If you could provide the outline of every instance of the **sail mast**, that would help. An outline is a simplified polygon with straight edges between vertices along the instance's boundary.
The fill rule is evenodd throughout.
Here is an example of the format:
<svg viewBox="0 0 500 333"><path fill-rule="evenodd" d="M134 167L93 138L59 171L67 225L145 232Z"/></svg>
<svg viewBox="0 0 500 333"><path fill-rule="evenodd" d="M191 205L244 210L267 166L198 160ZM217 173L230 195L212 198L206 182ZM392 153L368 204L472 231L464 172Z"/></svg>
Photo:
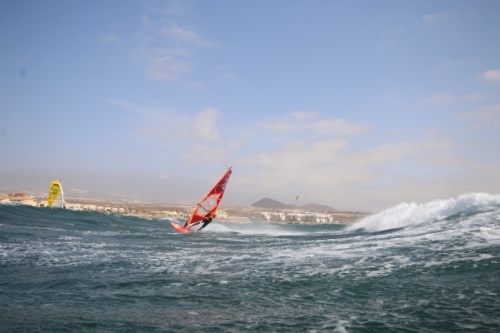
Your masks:
<svg viewBox="0 0 500 333"><path fill-rule="evenodd" d="M63 187L61 183L59 183L61 194L61 208L65 208L65 204L64 195Z"/></svg>

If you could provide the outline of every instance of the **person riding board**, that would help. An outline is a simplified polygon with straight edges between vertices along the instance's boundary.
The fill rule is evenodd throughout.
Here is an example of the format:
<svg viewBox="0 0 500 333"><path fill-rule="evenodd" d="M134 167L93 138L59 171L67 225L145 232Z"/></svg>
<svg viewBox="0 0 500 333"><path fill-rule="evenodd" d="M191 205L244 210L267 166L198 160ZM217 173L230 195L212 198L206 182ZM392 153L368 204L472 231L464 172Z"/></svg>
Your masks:
<svg viewBox="0 0 500 333"><path fill-rule="evenodd" d="M202 226L196 231L199 231L203 229L209 224L212 222L213 218L217 217L216 216L215 214L213 215L211 215L212 211L211 211L205 215L205 219L204 219L198 223L187 226L187 221L183 228L191 228L195 226L196 225L202 224Z"/></svg>
<svg viewBox="0 0 500 333"><path fill-rule="evenodd" d="M200 231L207 226L207 225L211 223L214 217L215 219L216 215L212 215L214 216L211 216L201 221L202 224L203 222L203 225L196 231Z"/></svg>

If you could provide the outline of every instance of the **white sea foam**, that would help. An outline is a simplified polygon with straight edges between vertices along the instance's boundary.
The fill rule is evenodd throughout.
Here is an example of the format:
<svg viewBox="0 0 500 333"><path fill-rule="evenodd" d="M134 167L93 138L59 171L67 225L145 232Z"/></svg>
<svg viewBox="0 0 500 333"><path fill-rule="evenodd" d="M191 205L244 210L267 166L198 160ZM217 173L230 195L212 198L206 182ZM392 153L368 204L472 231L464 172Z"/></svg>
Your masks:
<svg viewBox="0 0 500 333"><path fill-rule="evenodd" d="M317 274L348 275L353 279L389 275L402 268L413 267L417 270L435 266L453 266L467 262L475 264L492 257L477 255L474 250L500 244L500 226L493 221L499 221L500 209L500 195L468 194L454 199L432 201L426 204L403 204L366 219L349 228L347 233L362 228L370 233L352 234L349 238L338 237L339 231L332 233L332 238L304 243L298 248L290 244L270 251L263 251L263 255L259 262L259 266L282 267L281 271L270 271L265 273L277 279L286 275L293 278L293 272L298 270L304 275L309 276ZM379 232L391 229L397 229L390 232ZM433 257L436 252L442 253L437 257Z"/></svg>
<svg viewBox="0 0 500 333"><path fill-rule="evenodd" d="M234 224L224 223L226 224L215 223L210 224L210 228L204 229L208 232L233 232L244 235L260 235L279 236L283 236L302 235L306 232L294 231L288 227L274 224L264 223L256 223Z"/></svg>
<svg viewBox="0 0 500 333"><path fill-rule="evenodd" d="M455 199L437 200L422 204L410 203L403 203L366 218L348 228L348 230L364 229L372 232L406 227L411 225L434 222L459 213L465 214L492 207L500 208L500 195L493 195L482 193L471 193L462 195Z"/></svg>

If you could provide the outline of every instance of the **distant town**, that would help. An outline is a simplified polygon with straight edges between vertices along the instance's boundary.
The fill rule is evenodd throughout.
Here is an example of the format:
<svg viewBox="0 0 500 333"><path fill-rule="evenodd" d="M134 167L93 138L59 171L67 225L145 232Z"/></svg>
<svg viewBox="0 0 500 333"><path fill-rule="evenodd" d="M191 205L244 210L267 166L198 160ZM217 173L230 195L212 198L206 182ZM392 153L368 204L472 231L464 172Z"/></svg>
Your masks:
<svg viewBox="0 0 500 333"><path fill-rule="evenodd" d="M369 215L363 212L340 212L330 207L311 204L302 207L291 205L286 205L274 200L265 198L249 206L237 206L229 207L222 204L217 214L217 220L221 222L234 222L238 223L253 222L268 222L288 224L351 224ZM81 211L94 211L109 214L115 214L141 217L151 219L187 219L193 207L185 205L164 205L145 203L119 201L115 202L86 198L65 198L65 209ZM16 193L0 194L0 203L10 203L34 206L42 208L47 207L47 199L23 192L14 192Z"/></svg>

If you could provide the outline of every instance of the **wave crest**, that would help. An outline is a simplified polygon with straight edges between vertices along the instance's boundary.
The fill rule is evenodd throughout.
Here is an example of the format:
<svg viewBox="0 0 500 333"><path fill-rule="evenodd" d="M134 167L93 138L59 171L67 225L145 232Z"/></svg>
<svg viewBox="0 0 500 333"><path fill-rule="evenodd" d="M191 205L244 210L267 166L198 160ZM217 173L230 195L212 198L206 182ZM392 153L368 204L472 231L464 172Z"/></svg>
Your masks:
<svg viewBox="0 0 500 333"><path fill-rule="evenodd" d="M435 200L424 204L410 203L402 203L396 206L370 216L350 226L349 230L363 229L372 232L405 227L410 225L434 222L459 213L466 214L489 208L500 208L500 194L494 195L483 193L471 193L461 195L457 198L452 198L444 200Z"/></svg>

